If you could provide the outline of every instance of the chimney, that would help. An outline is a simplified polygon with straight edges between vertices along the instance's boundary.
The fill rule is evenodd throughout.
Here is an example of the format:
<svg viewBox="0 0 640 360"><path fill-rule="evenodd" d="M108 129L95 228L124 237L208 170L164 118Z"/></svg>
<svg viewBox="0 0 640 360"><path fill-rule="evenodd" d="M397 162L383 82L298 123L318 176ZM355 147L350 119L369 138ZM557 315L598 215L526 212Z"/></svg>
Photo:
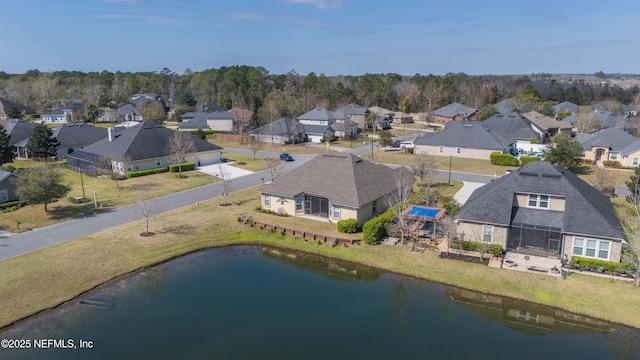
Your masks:
<svg viewBox="0 0 640 360"><path fill-rule="evenodd" d="M112 127L109 127L108 130L108 138L109 142L112 142L113 140Z"/></svg>

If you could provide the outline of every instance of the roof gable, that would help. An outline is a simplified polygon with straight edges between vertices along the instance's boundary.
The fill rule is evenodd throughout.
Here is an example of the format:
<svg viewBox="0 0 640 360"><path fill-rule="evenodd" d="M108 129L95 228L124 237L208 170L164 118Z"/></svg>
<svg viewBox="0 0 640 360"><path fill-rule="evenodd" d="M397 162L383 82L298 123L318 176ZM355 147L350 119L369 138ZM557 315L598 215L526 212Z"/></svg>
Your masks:
<svg viewBox="0 0 640 360"><path fill-rule="evenodd" d="M530 121L520 114L516 112L508 114L497 114L481 122L480 124L491 132L498 133L507 138L514 140L529 140L535 138L539 139L540 135L534 131L530 124Z"/></svg>
<svg viewBox="0 0 640 360"><path fill-rule="evenodd" d="M322 108L316 108L298 117L299 120L322 121L332 122L336 119L336 115L332 111Z"/></svg>
<svg viewBox="0 0 640 360"><path fill-rule="evenodd" d="M471 116L478 111L478 109L466 106L462 104L458 103L453 103L438 109L432 112L433 115L441 116L444 117L453 118L460 115L464 117L468 117Z"/></svg>

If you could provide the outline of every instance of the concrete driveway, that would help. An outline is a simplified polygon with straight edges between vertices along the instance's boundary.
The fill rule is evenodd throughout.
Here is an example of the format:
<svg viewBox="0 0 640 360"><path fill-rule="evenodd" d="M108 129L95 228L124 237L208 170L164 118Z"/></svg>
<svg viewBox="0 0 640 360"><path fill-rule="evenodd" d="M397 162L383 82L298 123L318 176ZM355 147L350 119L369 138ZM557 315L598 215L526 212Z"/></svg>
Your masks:
<svg viewBox="0 0 640 360"><path fill-rule="evenodd" d="M197 168L198 171L214 176L219 177L221 170L229 174L229 179L233 179L244 176L249 175L254 173L254 172L233 166L233 162L228 162L226 163L215 164L202 166Z"/></svg>

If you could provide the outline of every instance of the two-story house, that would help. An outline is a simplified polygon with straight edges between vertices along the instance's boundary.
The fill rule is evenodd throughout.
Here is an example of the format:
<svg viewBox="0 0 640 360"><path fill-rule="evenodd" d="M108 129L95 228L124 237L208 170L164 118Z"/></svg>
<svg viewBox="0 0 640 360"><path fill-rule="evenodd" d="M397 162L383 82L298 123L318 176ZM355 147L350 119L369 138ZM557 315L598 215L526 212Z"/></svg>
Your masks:
<svg viewBox="0 0 640 360"><path fill-rule="evenodd" d="M512 173L497 179L475 190L456 217L457 231L465 240L498 244L509 251L520 252L559 258L577 256L616 262L621 260L622 246L625 242L623 229L609 198L564 168L545 162L533 162Z"/></svg>

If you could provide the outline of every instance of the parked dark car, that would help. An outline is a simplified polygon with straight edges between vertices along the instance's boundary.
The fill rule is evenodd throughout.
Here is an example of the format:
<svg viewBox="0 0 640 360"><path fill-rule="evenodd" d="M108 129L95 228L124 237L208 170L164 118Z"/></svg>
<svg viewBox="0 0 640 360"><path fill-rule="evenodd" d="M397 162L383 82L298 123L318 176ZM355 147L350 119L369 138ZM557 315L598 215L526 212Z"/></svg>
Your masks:
<svg viewBox="0 0 640 360"><path fill-rule="evenodd" d="M394 140L392 144L392 147L395 148L400 148L401 146L402 140L398 139L399 140Z"/></svg>
<svg viewBox="0 0 640 360"><path fill-rule="evenodd" d="M285 153L281 154L280 155L280 160L287 161L294 161L293 157L289 154Z"/></svg>

